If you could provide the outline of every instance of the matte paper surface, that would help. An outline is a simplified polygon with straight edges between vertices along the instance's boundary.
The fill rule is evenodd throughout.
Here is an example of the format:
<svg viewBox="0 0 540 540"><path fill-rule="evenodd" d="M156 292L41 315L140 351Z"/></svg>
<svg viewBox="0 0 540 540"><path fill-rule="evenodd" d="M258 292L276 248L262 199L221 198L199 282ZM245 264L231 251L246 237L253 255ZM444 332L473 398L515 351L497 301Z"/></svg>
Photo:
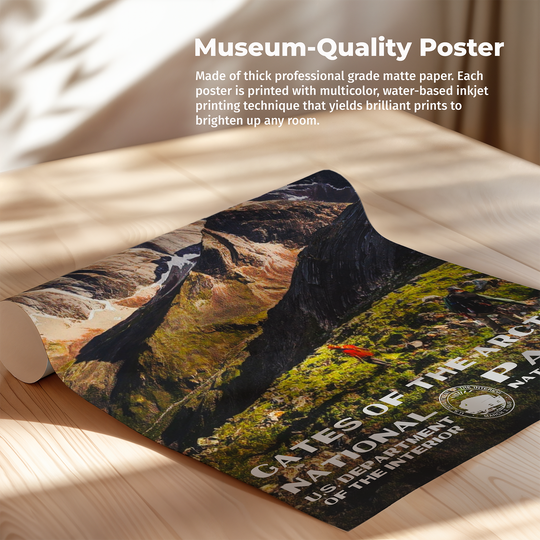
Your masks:
<svg viewBox="0 0 540 540"><path fill-rule="evenodd" d="M540 420L538 398L540 327L538 291L426 256L383 238L373 229L352 186L336 173L324 171L140 245L10 299L23 307L37 325L52 366L67 386L98 407L148 437L259 488L305 512L341 528L350 530L416 488Z"/></svg>

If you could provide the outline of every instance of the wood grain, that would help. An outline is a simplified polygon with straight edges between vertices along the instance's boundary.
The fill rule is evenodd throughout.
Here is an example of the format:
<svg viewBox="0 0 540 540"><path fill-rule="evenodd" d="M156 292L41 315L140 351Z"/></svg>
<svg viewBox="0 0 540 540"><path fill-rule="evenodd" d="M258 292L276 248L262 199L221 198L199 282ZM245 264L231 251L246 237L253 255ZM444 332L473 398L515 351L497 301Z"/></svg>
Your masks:
<svg viewBox="0 0 540 540"><path fill-rule="evenodd" d="M355 184L377 229L394 240L466 265L540 288L539 168L408 115L389 113L331 114L321 128L237 129L44 164L0 175L0 296L8 296L103 257L324 168L335 169ZM0 539L152 539L213 540L338 539L537 540L540 527L540 424L533 426L408 495L349 534L304 515L257 490L146 439L81 399L53 375L32 386L19 382L0 367Z"/></svg>

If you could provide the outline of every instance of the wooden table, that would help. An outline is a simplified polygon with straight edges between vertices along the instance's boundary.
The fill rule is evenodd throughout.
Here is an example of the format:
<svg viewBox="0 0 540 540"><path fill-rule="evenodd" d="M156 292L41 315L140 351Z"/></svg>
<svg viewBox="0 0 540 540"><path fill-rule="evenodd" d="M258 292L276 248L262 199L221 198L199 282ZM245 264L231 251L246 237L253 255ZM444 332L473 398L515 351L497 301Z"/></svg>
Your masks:
<svg viewBox="0 0 540 540"><path fill-rule="evenodd" d="M376 228L391 239L448 260L540 289L540 168L403 113L359 112L320 116L318 127L242 128L58 161L0 175L0 298L4 298L123 249L327 167L342 174L355 185ZM34 385L22 384L0 367L0 539L183 539L187 540L332 539L537 539L540 529L540 424L535 425L414 492L353 531L346 533L297 511L263 493L143 437L91 405L65 387L54 374Z"/></svg>

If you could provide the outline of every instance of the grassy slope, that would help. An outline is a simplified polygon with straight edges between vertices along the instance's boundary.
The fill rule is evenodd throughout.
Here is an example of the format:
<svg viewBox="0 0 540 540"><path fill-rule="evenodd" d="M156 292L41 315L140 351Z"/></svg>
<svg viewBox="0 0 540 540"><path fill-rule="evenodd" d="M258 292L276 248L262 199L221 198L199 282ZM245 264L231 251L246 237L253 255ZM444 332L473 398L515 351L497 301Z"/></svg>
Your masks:
<svg viewBox="0 0 540 540"><path fill-rule="evenodd" d="M281 482L294 479L303 469L290 467L280 471L281 478L257 479L250 474L251 468L262 463L274 463L273 456L277 454L294 454L287 448L345 417L361 418L364 422L363 433L355 431L340 439L340 443L354 443L412 412L423 414L436 409L447 415L437 401L442 389L471 381L492 386L498 385L478 376L486 370L513 359L523 365L522 350L539 348L536 333L509 348L485 357L470 352L495 334L492 329L449 312L442 301L449 285L463 285L470 290L474 289L470 281L485 275L450 264L445 264L421 276L375 303L367 312L355 316L336 330L328 343L301 364L283 375L255 404L215 431L212 438L199 440L203 450L191 454L202 461L295 504L306 503L299 496L288 495L278 488ZM490 423L458 418L460 425L474 427L474 434L460 435L466 443L465 458L484 450L485 441L495 444L507 437L506 430L515 432L515 417L509 416L498 420L498 434L492 432ZM476 365L442 383L435 382L432 389L408 389L404 385L426 371L433 372L446 361L459 356L477 361ZM361 409L393 390L398 389L404 394L403 405L393 408L381 417L366 417ZM371 349L377 357L392 365L387 367L366 363L329 349L327 344L353 344ZM537 295L535 290L498 280L496 288L488 289L485 294L525 301ZM450 451L448 446L437 453L424 454L423 462L439 473L464 460ZM407 482L394 473L385 480L389 493L407 492ZM316 469L320 467L320 462L340 449L328 446L329 453L319 452L302 460ZM525 391L516 412L525 410L535 402L535 392ZM525 311L532 314L537 307L505 304L505 308L518 316ZM316 515L321 511L328 518L334 510L323 506L302 508ZM379 494L383 507L390 503L387 494ZM424 471L417 478L438 476ZM354 509L351 524L362 511ZM408 468L409 473L416 471L416 462ZM332 476L327 476L323 483L331 482ZM520 421L527 423L523 413Z"/></svg>

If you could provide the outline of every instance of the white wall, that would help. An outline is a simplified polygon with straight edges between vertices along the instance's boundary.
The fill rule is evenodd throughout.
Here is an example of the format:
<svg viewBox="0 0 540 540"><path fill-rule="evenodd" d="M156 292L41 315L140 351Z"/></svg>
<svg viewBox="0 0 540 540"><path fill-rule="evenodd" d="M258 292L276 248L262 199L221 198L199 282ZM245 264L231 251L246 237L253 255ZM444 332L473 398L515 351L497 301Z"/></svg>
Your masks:
<svg viewBox="0 0 540 540"><path fill-rule="evenodd" d="M540 69L540 1L531 0L285 0L0 0L0 171L50 160L178 137L212 129L194 126L195 71L220 69L341 70L411 70L420 71L482 70L488 76L491 94L486 100L464 98L462 113L438 112L422 113L425 118L501 148L529 160L540 163ZM417 42L420 36L453 42L468 39L505 41L504 55L495 61L491 58L420 57L413 55L399 65L391 58L344 58L328 64L325 58L194 58L194 37L224 41L298 41L315 42L325 36L344 41L359 41L383 34L396 40Z"/></svg>

